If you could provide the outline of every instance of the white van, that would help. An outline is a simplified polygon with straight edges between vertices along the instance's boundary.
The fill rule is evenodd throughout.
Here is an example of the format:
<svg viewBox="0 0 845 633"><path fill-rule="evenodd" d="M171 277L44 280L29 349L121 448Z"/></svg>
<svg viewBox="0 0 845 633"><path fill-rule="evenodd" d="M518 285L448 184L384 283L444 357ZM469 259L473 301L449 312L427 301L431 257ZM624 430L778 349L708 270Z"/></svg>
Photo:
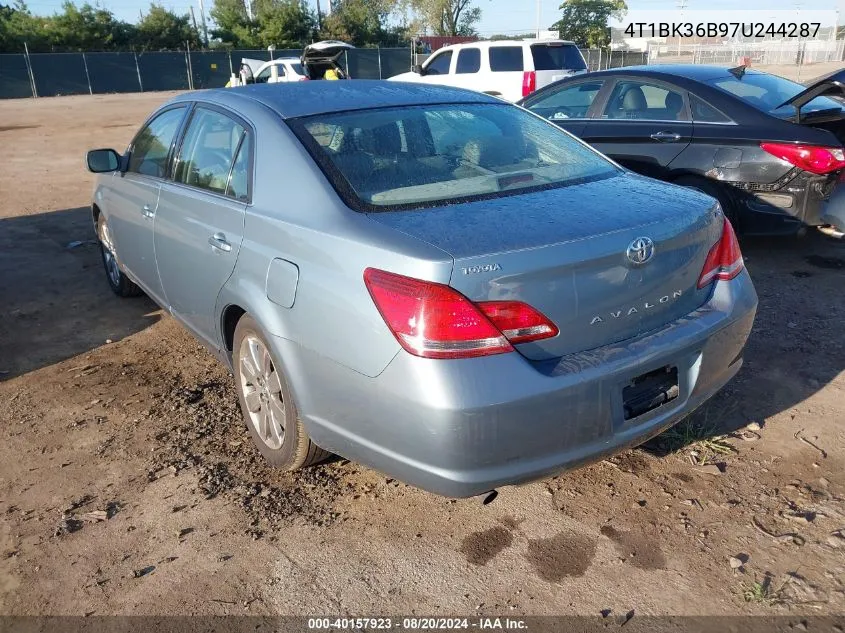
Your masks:
<svg viewBox="0 0 845 633"><path fill-rule="evenodd" d="M515 101L546 85L574 74L586 72L587 66L580 51L573 42L561 40L501 40L458 44L445 47L437 51L421 66L417 66L412 71L389 78L393 81L420 82L467 88Z"/></svg>

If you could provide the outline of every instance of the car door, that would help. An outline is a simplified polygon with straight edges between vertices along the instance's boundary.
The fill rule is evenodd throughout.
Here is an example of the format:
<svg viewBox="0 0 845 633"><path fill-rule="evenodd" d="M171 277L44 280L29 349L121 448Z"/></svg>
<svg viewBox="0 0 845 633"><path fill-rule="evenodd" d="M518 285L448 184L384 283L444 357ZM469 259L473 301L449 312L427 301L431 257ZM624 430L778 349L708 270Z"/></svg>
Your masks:
<svg viewBox="0 0 845 633"><path fill-rule="evenodd" d="M170 159L178 133L188 109L187 104L180 104L160 112L147 122L129 146L126 172L114 175L113 186L109 192L107 205L109 229L122 267L156 302L164 304L162 290L157 271L154 250L154 219L158 203L160 186L166 175Z"/></svg>
<svg viewBox="0 0 845 633"><path fill-rule="evenodd" d="M482 57L480 48L476 47L466 47L458 50L454 71L454 80L453 85L463 88L479 91L483 91L481 69Z"/></svg>
<svg viewBox="0 0 845 633"><path fill-rule="evenodd" d="M594 79L566 82L534 94L525 99L522 106L575 135L580 136L587 121L597 102L602 89L608 83L604 79Z"/></svg>
<svg viewBox="0 0 845 633"><path fill-rule="evenodd" d="M649 78L627 77L616 80L600 107L600 112L584 125L581 135L584 140L625 167L647 176L658 178L668 178L670 164L691 141L692 128L686 91L661 81L656 81Z"/></svg>
<svg viewBox="0 0 845 633"><path fill-rule="evenodd" d="M255 133L250 126L234 113L209 105L197 105L191 114L174 161L172 180L162 183L155 221L155 252L158 270L170 311L212 347L219 347L215 309L217 295L233 271L242 240L245 212L251 198L252 151Z"/></svg>

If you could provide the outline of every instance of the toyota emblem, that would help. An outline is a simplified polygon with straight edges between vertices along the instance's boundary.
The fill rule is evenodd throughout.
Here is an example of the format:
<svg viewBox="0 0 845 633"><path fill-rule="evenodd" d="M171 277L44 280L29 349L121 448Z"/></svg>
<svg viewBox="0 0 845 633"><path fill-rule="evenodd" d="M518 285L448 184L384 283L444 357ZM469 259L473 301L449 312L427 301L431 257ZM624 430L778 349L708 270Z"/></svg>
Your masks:
<svg viewBox="0 0 845 633"><path fill-rule="evenodd" d="M653 257L655 248L652 240L647 237L639 237L631 242L627 249L626 254L629 260L636 265L641 265L646 263Z"/></svg>

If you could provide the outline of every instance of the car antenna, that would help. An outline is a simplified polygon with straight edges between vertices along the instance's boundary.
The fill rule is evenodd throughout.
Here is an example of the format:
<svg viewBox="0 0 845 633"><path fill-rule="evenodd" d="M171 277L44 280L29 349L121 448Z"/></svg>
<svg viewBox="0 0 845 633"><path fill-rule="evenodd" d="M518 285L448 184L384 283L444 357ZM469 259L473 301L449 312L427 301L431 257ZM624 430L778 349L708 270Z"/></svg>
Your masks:
<svg viewBox="0 0 845 633"><path fill-rule="evenodd" d="M746 66L745 64L729 69L729 71L732 75L738 79L742 79L746 71Z"/></svg>

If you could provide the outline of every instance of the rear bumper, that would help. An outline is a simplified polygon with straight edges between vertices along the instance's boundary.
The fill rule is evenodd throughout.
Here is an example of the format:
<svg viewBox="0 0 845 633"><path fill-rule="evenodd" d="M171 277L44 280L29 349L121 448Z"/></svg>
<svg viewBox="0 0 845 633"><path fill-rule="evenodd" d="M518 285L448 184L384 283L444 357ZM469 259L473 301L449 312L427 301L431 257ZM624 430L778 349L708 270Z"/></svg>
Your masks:
<svg viewBox="0 0 845 633"><path fill-rule="evenodd" d="M837 228L841 231L845 231L845 184L841 180L830 198L823 203L821 211L821 222L824 224L829 224Z"/></svg>
<svg viewBox="0 0 845 633"><path fill-rule="evenodd" d="M799 174L789 179L779 188L768 191L754 191L735 188L733 195L740 210L744 234L794 232L804 226L815 226L828 223L823 217L829 204L829 200L838 188L833 176L819 176L798 170L792 170Z"/></svg>
<svg viewBox="0 0 845 633"><path fill-rule="evenodd" d="M755 316L757 297L747 271L731 282L718 282L711 300L697 311L641 338L544 363L534 363L515 353L481 358L449 361L420 359L401 351L379 376L370 379L278 337L272 340L278 358L283 359L303 423L318 445L429 491L453 497L473 496L504 485L517 484L555 474L643 442L668 428L702 404L735 375L742 363L741 355ZM624 421L621 390L635 377L667 365L677 366L680 394L675 400L633 419Z"/></svg>

